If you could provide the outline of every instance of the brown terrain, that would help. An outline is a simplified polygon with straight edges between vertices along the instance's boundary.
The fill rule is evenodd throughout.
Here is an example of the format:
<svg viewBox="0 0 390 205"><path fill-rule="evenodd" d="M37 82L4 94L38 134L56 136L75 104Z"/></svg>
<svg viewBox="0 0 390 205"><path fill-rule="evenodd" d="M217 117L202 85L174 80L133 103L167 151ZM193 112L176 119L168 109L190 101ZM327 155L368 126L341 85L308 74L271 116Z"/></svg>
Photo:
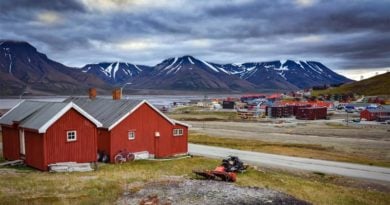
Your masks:
<svg viewBox="0 0 390 205"><path fill-rule="evenodd" d="M289 144L318 145L323 149L333 150L335 152L349 153L353 155L360 155L368 158L382 160L390 163L390 127L385 125L376 127L364 126L357 127L353 126L348 127L337 123L327 122L322 121L281 123L238 122L205 122L193 121L188 123L193 126L191 130L194 133L204 134L210 136L237 139L242 139L257 140L265 142Z"/></svg>

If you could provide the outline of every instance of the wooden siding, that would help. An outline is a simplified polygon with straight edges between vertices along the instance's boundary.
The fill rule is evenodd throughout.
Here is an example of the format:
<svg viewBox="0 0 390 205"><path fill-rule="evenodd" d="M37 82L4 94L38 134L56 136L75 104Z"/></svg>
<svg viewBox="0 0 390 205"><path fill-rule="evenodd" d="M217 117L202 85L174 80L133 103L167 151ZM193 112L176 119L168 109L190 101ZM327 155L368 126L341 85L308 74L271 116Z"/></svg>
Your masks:
<svg viewBox="0 0 390 205"><path fill-rule="evenodd" d="M45 157L46 159L45 164L46 168L48 164L58 162L67 162L71 161L78 162L95 162L97 157L97 129L95 125L75 110L71 109L66 113L51 126L50 126L45 134L45 150L46 148ZM77 140L68 142L67 139L67 131L70 131L74 129L77 133Z"/></svg>
<svg viewBox="0 0 390 205"><path fill-rule="evenodd" d="M368 121L372 121L376 119L376 116L373 114L375 113L373 113L368 110L364 110L360 112L360 119L366 119Z"/></svg>
<svg viewBox="0 0 390 205"><path fill-rule="evenodd" d="M183 135L181 136L173 136L172 138L172 142L170 148L172 153L178 154L183 153L187 153L188 151L188 129L187 127L182 125L176 124L174 127L174 129L183 129Z"/></svg>
<svg viewBox="0 0 390 205"><path fill-rule="evenodd" d="M327 108L325 107L311 107L309 108L299 108L297 112L296 119L309 120L326 119L327 115Z"/></svg>
<svg viewBox="0 0 390 205"><path fill-rule="evenodd" d="M2 135L3 153L3 157L8 160L16 160L20 158L20 153L19 136L19 132L17 128L15 127L2 126Z"/></svg>
<svg viewBox="0 0 390 205"><path fill-rule="evenodd" d="M114 160L114 156L121 150L125 149L130 152L147 151L151 154L153 154L157 157L165 157L187 152L187 137L188 129L183 130L185 135L173 137L173 130L174 126L148 105L144 104L110 131L110 149L111 147L110 154L111 163ZM128 140L128 131L135 131L136 135L134 140ZM155 132L160 132L160 137L155 137Z"/></svg>
<svg viewBox="0 0 390 205"><path fill-rule="evenodd" d="M45 165L44 154L44 143L43 138L44 134L40 134L36 132L30 131L26 131L25 129L25 141L26 147L25 163L29 166L42 170L47 170L47 166Z"/></svg>
<svg viewBox="0 0 390 205"><path fill-rule="evenodd" d="M104 129L98 129L97 143L98 147L98 151L103 151L111 157L110 151L111 153L110 142L110 132L108 130Z"/></svg>

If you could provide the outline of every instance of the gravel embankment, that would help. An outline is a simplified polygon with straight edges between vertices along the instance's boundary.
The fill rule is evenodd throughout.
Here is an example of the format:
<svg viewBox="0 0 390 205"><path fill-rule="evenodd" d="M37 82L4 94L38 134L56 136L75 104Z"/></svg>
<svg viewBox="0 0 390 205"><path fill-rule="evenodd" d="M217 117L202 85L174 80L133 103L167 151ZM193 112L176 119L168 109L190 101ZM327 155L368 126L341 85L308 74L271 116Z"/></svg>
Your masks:
<svg viewBox="0 0 390 205"><path fill-rule="evenodd" d="M236 204L245 205L270 204L278 204L305 205L309 203L279 192L268 189L252 187L239 187L232 183L204 180L186 180L182 181L154 182L146 184L139 188L135 188L136 192L127 192L118 202L118 204L137 204L151 196L156 196L160 204L185 205L189 204L196 205L213 204L238 205Z"/></svg>

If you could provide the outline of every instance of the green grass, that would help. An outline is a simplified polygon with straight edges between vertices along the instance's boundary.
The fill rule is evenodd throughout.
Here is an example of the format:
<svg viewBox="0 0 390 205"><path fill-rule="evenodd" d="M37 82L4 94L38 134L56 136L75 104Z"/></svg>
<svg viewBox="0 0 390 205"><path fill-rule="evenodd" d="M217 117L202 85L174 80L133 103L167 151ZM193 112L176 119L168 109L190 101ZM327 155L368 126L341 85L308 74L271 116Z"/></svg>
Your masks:
<svg viewBox="0 0 390 205"><path fill-rule="evenodd" d="M190 158L170 161L138 161L121 165L104 165L94 172L82 173L49 173L26 169L0 168L0 204L113 204L124 191L136 191L142 188L142 183L157 180L162 180L168 176L179 176L189 179L196 177L190 172L194 169L213 169L221 160L210 159L199 157ZM310 173L300 174L292 174L288 172L273 170L258 171L251 167L247 172L238 175L237 185L242 186L252 186L268 188L278 190L315 204L390 204L390 195L387 191L369 190L363 187L359 186L359 182L340 183L341 177L337 177ZM136 189L126 186L134 182L141 183Z"/></svg>
<svg viewBox="0 0 390 205"><path fill-rule="evenodd" d="M340 150L336 150L332 147L327 147L317 144L284 143L274 143L266 142L258 140L242 139L215 137L202 134L194 133L190 133L189 138L190 143L200 144L223 147L242 150L255 151L268 153L302 157L327 160L347 162L379 166L390 167L390 162L384 160L367 158L367 156L359 154L346 152Z"/></svg>

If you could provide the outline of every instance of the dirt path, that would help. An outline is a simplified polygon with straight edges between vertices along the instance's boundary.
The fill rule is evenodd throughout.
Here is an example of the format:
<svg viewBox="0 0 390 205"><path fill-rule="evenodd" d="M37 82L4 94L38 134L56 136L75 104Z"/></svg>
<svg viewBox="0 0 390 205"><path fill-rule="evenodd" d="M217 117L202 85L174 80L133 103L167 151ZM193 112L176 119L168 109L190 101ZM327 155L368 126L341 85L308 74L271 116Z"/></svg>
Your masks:
<svg viewBox="0 0 390 205"><path fill-rule="evenodd" d="M245 162L251 164L267 165L267 166L291 169L297 169L309 171L313 171L352 177L385 181L390 182L390 168L385 168L372 166L368 166L355 164L329 161L287 156L268 154L256 152L244 151L232 149L194 144L189 144L189 153L196 155L202 155L200 156L223 158L230 155L237 156Z"/></svg>

